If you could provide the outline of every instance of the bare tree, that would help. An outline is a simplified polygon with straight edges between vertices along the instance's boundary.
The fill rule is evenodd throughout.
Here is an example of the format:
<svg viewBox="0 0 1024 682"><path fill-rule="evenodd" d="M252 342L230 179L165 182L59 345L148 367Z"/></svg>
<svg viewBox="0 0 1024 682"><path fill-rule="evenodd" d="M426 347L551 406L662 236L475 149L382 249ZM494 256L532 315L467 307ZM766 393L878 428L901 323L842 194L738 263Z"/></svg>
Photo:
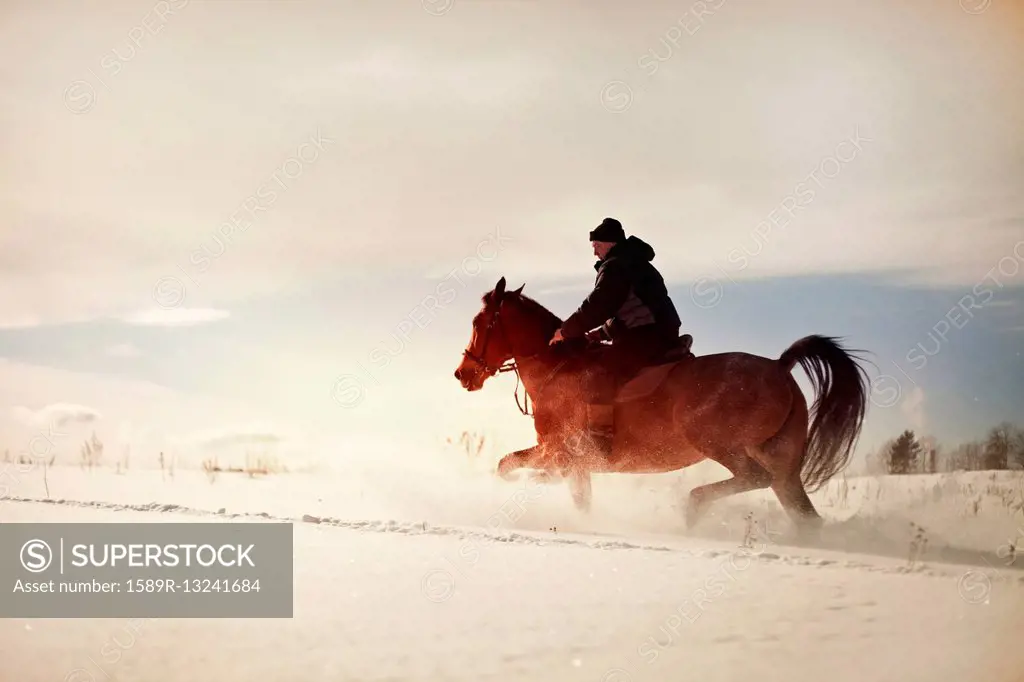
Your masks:
<svg viewBox="0 0 1024 682"><path fill-rule="evenodd" d="M985 469L1009 469L1009 459L1012 441L1015 437L1014 428L1009 422L1003 422L990 430L984 445L983 456L983 465Z"/></svg>

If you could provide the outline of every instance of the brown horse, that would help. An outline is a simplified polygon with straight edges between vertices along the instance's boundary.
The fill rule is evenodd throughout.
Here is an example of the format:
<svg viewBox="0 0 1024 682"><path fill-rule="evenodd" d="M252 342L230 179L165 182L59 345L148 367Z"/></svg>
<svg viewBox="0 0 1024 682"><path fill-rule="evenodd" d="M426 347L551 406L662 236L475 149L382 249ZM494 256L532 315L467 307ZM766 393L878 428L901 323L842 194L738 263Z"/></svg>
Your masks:
<svg viewBox="0 0 1024 682"><path fill-rule="evenodd" d="M681 469L709 458L731 471L733 478L697 487L691 492L685 519L691 527L715 499L770 486L798 528L818 528L822 521L806 493L819 488L848 464L865 416L869 380L855 351L846 351L835 338L813 335L797 340L775 360L738 351L694 357L686 346L678 357L645 369L620 388L616 402L613 452L609 460L579 449L586 413L580 391L581 376L589 359L586 347L570 342L548 344L562 320L518 290L506 291L504 277L482 298L483 307L473 319L472 336L454 375L469 392L481 389L486 379L501 371L516 371L534 405L534 424L539 445L505 455L496 472L506 478L511 471L526 467L566 475L577 508L590 509L590 473L663 473ZM799 363L807 374L817 395L810 412L802 392L790 371Z"/></svg>

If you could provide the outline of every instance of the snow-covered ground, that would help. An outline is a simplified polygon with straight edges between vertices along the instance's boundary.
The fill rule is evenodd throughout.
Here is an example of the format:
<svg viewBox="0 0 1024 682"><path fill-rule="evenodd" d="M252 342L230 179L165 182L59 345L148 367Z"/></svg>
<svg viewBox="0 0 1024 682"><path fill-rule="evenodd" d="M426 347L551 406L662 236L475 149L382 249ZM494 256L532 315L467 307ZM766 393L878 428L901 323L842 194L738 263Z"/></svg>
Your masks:
<svg viewBox="0 0 1024 682"><path fill-rule="evenodd" d="M363 680L584 680L597 682L768 679L843 682L858 680L1021 682L1024 678L1024 556L1011 562L1010 543L1024 538L1024 476L1019 472L982 472L924 476L838 479L812 498L829 523L818 546L800 546L770 492L752 493L719 503L699 528L687 532L678 507L693 484L723 476L714 465L697 467L678 475L597 477L591 515L575 512L565 487L498 481L481 465L438 466L411 457L401 472L388 465L324 473L208 477L201 472L132 471L124 475L62 467L21 473L0 504L0 522L69 522L294 520L294 619L0 620L0 681L128 682ZM907 560L916 534L928 541L913 565ZM747 529L755 532L752 549L740 549Z"/></svg>

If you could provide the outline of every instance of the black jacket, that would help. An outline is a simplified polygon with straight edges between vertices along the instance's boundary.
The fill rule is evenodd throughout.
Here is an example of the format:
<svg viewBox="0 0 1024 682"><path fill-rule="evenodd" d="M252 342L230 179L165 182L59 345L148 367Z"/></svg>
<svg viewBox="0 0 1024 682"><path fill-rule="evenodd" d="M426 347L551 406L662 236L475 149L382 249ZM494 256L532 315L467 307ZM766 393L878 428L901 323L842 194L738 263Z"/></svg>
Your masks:
<svg viewBox="0 0 1024 682"><path fill-rule="evenodd" d="M610 250L605 259L594 264L597 271L595 288L579 307L562 325L562 336L567 339L582 337L588 331L602 325L612 340L625 329L631 329L653 324L667 335L678 335L681 323L661 275L651 263L655 255L653 248L635 236L630 236L627 240L618 244Z"/></svg>

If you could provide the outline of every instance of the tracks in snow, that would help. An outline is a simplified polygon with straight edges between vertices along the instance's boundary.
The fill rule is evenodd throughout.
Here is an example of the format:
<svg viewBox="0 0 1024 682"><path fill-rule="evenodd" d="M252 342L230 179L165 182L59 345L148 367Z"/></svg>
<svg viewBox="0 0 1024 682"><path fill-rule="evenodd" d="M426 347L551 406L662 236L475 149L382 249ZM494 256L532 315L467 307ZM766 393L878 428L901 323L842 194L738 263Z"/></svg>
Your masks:
<svg viewBox="0 0 1024 682"><path fill-rule="evenodd" d="M959 577L963 573L952 566L924 567L887 566L855 560L839 560L748 549L690 549L664 544L641 543L623 539L608 540L588 539L578 532L564 538L554 534L491 531L448 525L431 525L427 522L400 522L393 520L350 520L304 514L300 517L279 516L266 513L228 513L224 507L217 511L164 503L126 504L97 501L12 497L0 499L0 503L39 504L123 512L169 513L219 519L232 519L326 526L358 532L387 533L412 536L421 535L449 536L457 539L550 547L559 545L600 550L631 550L653 552L670 552L698 559L714 559L737 558L784 565L850 569L882 573L923 575L942 578ZM990 578L1024 584L1024 576L991 575Z"/></svg>

